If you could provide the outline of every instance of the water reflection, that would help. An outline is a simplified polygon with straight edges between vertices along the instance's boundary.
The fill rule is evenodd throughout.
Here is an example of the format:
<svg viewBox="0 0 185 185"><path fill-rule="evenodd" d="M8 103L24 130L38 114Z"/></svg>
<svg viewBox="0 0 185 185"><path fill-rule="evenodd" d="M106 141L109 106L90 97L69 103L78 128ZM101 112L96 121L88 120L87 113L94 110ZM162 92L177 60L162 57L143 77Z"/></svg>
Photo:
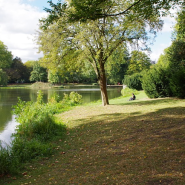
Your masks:
<svg viewBox="0 0 185 185"><path fill-rule="evenodd" d="M12 106L17 104L18 100L18 96L19 97L24 101L31 101L35 102L37 98L37 94L38 90L28 89L0 89L0 140L2 140L9 144L11 140L11 135L15 130L15 128L18 123L16 123L14 114L13 116L12 113ZM86 88L74 87L75 86L67 88L61 89L54 89L42 90L43 92L44 103L45 102L49 101L47 100L52 97L54 93L57 93L61 98L62 99L64 95L64 93L68 94L72 91L73 91L77 92L82 95L82 99L83 103L87 103L99 100L101 100L101 96L100 89L97 87L90 87ZM107 90L109 99L111 99L117 97L121 95L121 87L109 87Z"/></svg>
<svg viewBox="0 0 185 185"><path fill-rule="evenodd" d="M13 133L15 133L16 126L20 123L17 123L15 119L15 115L13 115L12 117L11 115L11 120L8 121L7 125L5 125L5 127L3 131L1 132L0 137L0 141L2 141L2 146L5 147L6 145L10 145L11 141L12 141L12 137L11 137Z"/></svg>

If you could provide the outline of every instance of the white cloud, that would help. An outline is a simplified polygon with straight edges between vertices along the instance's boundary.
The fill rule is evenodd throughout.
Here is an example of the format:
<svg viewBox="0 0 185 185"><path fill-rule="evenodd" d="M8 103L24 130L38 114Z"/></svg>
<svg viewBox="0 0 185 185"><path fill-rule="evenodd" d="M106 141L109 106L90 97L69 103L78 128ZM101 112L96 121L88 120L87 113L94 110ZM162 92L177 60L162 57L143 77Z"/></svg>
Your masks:
<svg viewBox="0 0 185 185"><path fill-rule="evenodd" d="M151 60L157 62L161 54L163 54L164 49L165 49L171 45L171 41L167 42L169 43L165 42L167 43L161 43L158 45L159 46L154 49L152 49L152 53L150 55Z"/></svg>
<svg viewBox="0 0 185 185"><path fill-rule="evenodd" d="M176 23L175 18L171 17L167 16L169 17L164 17L163 20L164 20L164 24L163 27L162 32L169 32L173 31L175 23Z"/></svg>
<svg viewBox="0 0 185 185"><path fill-rule="evenodd" d="M40 12L38 8L30 6L31 5L21 3L21 1L19 0L7 0L0 0L0 18L1 16L0 23L0 40L7 46L9 51L11 51L15 58L15 56L17 56L21 58L24 63L28 60L37 60L41 55L37 53L37 49L34 49L37 47L33 40L35 32L39 29L38 28L39 19L45 16L47 14L43 12Z"/></svg>

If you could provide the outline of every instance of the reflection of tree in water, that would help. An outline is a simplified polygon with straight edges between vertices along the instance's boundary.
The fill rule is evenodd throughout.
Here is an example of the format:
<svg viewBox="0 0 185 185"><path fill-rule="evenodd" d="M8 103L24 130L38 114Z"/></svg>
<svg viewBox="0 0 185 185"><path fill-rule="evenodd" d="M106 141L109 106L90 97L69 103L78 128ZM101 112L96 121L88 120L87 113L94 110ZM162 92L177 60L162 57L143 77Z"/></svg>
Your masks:
<svg viewBox="0 0 185 185"><path fill-rule="evenodd" d="M12 106L8 105L6 106L0 105L0 116L1 114L0 123L0 132L3 131L7 123L12 120L12 113L11 115Z"/></svg>
<svg viewBox="0 0 185 185"><path fill-rule="evenodd" d="M43 99L46 104L48 100L48 99L52 97L56 91L54 90L50 90L36 89L31 89L29 92L29 98L30 100L28 101L36 102L37 100L37 95L39 90L41 90L43 93Z"/></svg>

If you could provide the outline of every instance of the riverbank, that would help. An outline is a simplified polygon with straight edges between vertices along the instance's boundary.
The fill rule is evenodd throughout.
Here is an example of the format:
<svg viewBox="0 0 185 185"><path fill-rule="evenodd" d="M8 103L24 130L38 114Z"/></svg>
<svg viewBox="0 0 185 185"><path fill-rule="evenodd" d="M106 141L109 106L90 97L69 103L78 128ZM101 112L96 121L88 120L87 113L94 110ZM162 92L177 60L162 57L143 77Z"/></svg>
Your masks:
<svg viewBox="0 0 185 185"><path fill-rule="evenodd" d="M83 84L71 83L67 84L55 85L47 85L50 83L38 82L34 84L36 84L38 83L39 84L43 84L41 85L35 85L35 88L52 88L50 87L55 88L66 88L75 86L78 87L89 87L100 86L97 84ZM26 88L34 88L32 87L34 83L11 83L13 84L9 84L6 86L0 86L0 89L17 89L21 88L19 89ZM107 85L107 87L121 87L124 85Z"/></svg>
<svg viewBox="0 0 185 185"><path fill-rule="evenodd" d="M56 115L68 126L66 139L57 141L57 147L54 149L55 153L52 158L45 158L25 166L25 170L19 176L7 177L0 180L0 184L9 184L13 185L28 184L40 185L47 184L62 184L66 185L76 184L93 185L106 184L131 185L135 184L140 185L167 185L165 184L181 185L185 184L185 173L184 169L185 161L185 150L184 146L185 138L185 100L181 100L172 98L158 99L148 99L142 92L137 96L137 100L129 102L127 98L118 98L111 100L109 106L103 107L100 102L76 107L69 111Z"/></svg>

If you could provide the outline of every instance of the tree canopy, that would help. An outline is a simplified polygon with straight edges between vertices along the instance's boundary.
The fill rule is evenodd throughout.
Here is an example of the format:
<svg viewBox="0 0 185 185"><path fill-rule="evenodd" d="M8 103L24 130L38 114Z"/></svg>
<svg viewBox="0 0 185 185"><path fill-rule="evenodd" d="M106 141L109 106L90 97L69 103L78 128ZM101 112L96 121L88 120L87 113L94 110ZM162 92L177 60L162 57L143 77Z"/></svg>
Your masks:
<svg viewBox="0 0 185 185"><path fill-rule="evenodd" d="M146 46L146 42L151 36L151 34L156 34L156 32L162 28L163 23L160 19L161 12L163 15L165 10L169 10L174 1L167 0L163 1L159 0L147 0L143 1L119 0L112 1L108 0L103 1L97 0L92 1L88 0L77 1L73 0L71 1L67 1L63 5L60 1L56 5L49 1L51 9L45 9L49 14L47 18L40 20L40 30L38 38L38 43L40 46L40 51L43 51L45 62L48 62L48 66L63 69L65 69L67 65L70 69L82 65L82 62L89 62L93 67L100 85L103 105L109 105L106 86L107 80L106 78L105 65L110 57L117 48L121 46L125 48L129 45L133 46L139 43L144 47ZM78 15L77 8L83 12L95 12L95 18L88 17L83 19L85 22L81 21L81 18L75 19L71 22L73 13ZM92 9L94 4L98 8ZM81 14L79 17L83 17ZM97 10L97 14L95 10Z"/></svg>
<svg viewBox="0 0 185 185"><path fill-rule="evenodd" d="M176 21L177 19L177 22L175 26L176 39L179 40L184 40L185 42L185 9L183 6L179 13L176 15L178 15Z"/></svg>
<svg viewBox="0 0 185 185"><path fill-rule="evenodd" d="M144 70L149 69L151 65L150 58L144 53L140 51L134 50L136 51L132 51L131 53L131 57L130 62L128 68L127 74L130 75L135 74L133 73L138 73Z"/></svg>
<svg viewBox="0 0 185 185"><path fill-rule="evenodd" d="M4 45L4 44L1 40L0 43L0 68L6 68L10 66L12 62L13 57L10 51L8 51L8 49L6 45Z"/></svg>
<svg viewBox="0 0 185 185"><path fill-rule="evenodd" d="M52 9L45 8L45 12L46 11L50 14L47 19L46 22L50 23L54 20L58 20L65 11L66 7L68 6L70 7L67 12L68 16L68 21L70 22L74 22L78 21L85 22L88 20L95 20L101 18L118 16L123 15L127 15L134 11L135 12L139 13L139 16L142 16L146 18L146 17L151 15L152 14L157 16L158 17L162 15L166 15L166 11L178 4L179 5L183 4L185 2L182 0L142 0L126 1L126 6L123 7L121 2L113 0L70 0L65 3L61 4L61 0L56 4L52 3L52 0L48 1L48 2L52 8ZM109 11L110 9L115 10L113 11ZM119 9L116 7L120 7Z"/></svg>

